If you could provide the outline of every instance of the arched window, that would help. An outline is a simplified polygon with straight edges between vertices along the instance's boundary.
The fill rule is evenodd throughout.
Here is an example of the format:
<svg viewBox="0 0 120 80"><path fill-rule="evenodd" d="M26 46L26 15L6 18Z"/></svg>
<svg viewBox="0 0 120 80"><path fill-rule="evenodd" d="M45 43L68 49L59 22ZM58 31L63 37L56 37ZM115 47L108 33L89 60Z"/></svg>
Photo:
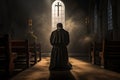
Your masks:
<svg viewBox="0 0 120 80"><path fill-rule="evenodd" d="M111 0L108 0L108 9L107 7L108 11L108 30L112 30L113 29L113 25L112 14L112 7Z"/></svg>
<svg viewBox="0 0 120 80"><path fill-rule="evenodd" d="M55 30L56 28L57 23L62 23L64 27L65 25L65 8L64 4L61 0L57 0L53 2L52 7L52 19L51 17L52 21L52 30Z"/></svg>

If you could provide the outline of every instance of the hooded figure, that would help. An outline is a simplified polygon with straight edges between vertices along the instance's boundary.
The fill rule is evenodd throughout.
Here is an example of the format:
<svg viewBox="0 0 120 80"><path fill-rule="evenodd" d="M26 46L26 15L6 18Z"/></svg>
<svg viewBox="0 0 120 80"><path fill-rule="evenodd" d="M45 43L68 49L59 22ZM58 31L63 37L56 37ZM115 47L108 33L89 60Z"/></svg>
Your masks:
<svg viewBox="0 0 120 80"><path fill-rule="evenodd" d="M71 65L69 62L68 57L67 45L69 44L69 34L65 29L64 31L62 23L58 23L57 25L57 29L54 31L52 33L50 38L50 42L53 47L51 53L51 57L49 69L52 70L70 70L72 66Z"/></svg>

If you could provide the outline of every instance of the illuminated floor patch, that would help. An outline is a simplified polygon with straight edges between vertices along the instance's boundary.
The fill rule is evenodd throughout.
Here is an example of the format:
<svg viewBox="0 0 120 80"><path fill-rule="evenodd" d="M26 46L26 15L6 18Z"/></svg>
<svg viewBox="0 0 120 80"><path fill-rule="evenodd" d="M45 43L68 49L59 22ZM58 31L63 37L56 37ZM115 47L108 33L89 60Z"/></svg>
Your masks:
<svg viewBox="0 0 120 80"><path fill-rule="evenodd" d="M48 68L49 67L49 63L50 59L49 57L45 57L41 59L43 60L41 61L34 66L22 72L16 76L11 79L12 80L120 80L120 74L110 71L102 69L96 66L94 66L90 64L83 61L79 60L75 58L71 58L69 59L71 64L73 65L73 69L69 71L54 71L50 72Z"/></svg>

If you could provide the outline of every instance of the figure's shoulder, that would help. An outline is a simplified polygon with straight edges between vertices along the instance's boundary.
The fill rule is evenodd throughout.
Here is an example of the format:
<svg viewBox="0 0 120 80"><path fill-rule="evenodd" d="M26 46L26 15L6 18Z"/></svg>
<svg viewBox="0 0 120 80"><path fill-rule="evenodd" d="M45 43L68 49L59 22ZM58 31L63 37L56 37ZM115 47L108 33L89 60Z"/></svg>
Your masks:
<svg viewBox="0 0 120 80"><path fill-rule="evenodd" d="M67 30L63 29L65 31L63 32L69 33Z"/></svg>
<svg viewBox="0 0 120 80"><path fill-rule="evenodd" d="M56 33L57 31L58 30L54 30L53 32L52 30L52 33Z"/></svg>

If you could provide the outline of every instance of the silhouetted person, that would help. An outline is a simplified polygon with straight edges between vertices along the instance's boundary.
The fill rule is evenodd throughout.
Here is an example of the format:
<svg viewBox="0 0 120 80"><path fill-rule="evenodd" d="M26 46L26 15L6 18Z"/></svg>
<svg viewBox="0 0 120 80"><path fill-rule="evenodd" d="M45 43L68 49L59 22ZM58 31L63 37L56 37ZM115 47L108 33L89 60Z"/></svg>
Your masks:
<svg viewBox="0 0 120 80"><path fill-rule="evenodd" d="M50 38L50 42L53 47L51 53L51 59L49 69L52 70L70 70L72 66L71 65L69 62L68 57L67 45L69 44L69 34L65 29L64 31L62 23L58 23L57 26L57 30L53 31Z"/></svg>

